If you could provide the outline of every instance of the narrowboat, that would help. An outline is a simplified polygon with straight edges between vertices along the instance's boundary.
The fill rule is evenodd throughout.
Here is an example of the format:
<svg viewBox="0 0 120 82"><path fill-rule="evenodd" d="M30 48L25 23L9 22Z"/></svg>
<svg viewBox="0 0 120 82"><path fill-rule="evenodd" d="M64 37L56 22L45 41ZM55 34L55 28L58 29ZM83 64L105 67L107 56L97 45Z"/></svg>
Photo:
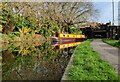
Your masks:
<svg viewBox="0 0 120 82"><path fill-rule="evenodd" d="M78 34L67 34L63 33L59 33L55 36L52 36L51 38L52 42L64 43L65 42L81 42L85 40L86 40L86 36L82 34L76 35Z"/></svg>
<svg viewBox="0 0 120 82"><path fill-rule="evenodd" d="M55 47L57 47L61 49L71 47L76 46L80 44L82 43L80 42L84 42L82 41L86 40L86 36L82 34L78 35L74 34L67 34L63 33L59 33L55 36L53 36L51 37L52 43L51 45Z"/></svg>

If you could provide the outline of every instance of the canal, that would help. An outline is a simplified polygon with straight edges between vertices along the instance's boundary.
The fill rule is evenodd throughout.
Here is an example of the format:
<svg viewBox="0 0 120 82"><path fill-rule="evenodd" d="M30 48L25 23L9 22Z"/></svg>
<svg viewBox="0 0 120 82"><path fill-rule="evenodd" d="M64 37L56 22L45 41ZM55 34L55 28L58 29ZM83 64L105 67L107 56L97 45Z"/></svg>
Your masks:
<svg viewBox="0 0 120 82"><path fill-rule="evenodd" d="M64 72L66 68L72 54L75 48L76 47L61 49L59 49L50 45L53 44L49 41L48 41L41 44L40 42L31 43L25 42L17 42L9 44L2 44L2 48L0 52L2 53L2 80L59 80L61 79Z"/></svg>

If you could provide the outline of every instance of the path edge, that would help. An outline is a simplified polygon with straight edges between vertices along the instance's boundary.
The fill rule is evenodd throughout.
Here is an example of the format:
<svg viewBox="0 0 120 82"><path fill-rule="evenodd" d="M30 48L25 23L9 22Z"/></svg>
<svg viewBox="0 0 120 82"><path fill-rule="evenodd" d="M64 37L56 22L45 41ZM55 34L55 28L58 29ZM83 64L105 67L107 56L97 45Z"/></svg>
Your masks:
<svg viewBox="0 0 120 82"><path fill-rule="evenodd" d="M61 79L61 82L65 81L63 80L67 80L66 77L67 79L67 75L71 65L73 60L73 58L75 54L73 54L77 51L76 50L80 44L75 48L75 49L72 55L66 68Z"/></svg>

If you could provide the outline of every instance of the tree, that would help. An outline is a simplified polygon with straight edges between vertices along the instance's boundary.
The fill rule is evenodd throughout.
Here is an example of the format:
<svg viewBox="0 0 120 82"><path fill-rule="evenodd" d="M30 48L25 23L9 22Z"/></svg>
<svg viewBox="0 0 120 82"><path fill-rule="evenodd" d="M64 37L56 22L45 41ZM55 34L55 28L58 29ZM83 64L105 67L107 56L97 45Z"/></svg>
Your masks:
<svg viewBox="0 0 120 82"><path fill-rule="evenodd" d="M15 22L13 14L12 16L13 12L11 12L12 10L8 8L8 3L3 3L0 5L1 9L0 12L1 14L0 19L1 17L1 22L2 26L3 30L2 28L3 32L4 33L5 33L9 34L14 28L14 24Z"/></svg>
<svg viewBox="0 0 120 82"><path fill-rule="evenodd" d="M72 25L83 23L87 22L93 15L96 16L98 12L96 11L98 10L94 9L94 7L92 3L93 2L73 2L75 3L71 2L58 2L60 3L56 2L52 2L48 3L44 3L42 9L43 7L43 11L41 11L43 16L44 18L44 16L48 16L51 20L56 21L62 25L62 27L65 27L65 29Z"/></svg>
<svg viewBox="0 0 120 82"><path fill-rule="evenodd" d="M64 32L68 32L71 26L75 26L76 25L80 26L83 23L87 23L88 20L93 17L97 16L98 11L94 8L94 6L92 2L85 2L86 0L81 1L83 2L39 2L41 3L37 2L21 2L23 3L18 2L10 3L11 2L3 3L2 7L3 9L2 8L2 13L5 14L5 11L9 12L9 15L15 20L15 24L13 23L14 28L10 31L10 32L14 31L12 30L17 27L16 24L16 22L19 22L19 17L30 18L30 23L34 23L33 31L34 30L41 31L39 30L44 28L43 27L45 23L46 22L52 26L51 22L52 23L57 23L55 24L59 26L57 27L63 27L58 29L60 29ZM53 28L51 27L50 29L53 29L54 27ZM48 20L50 21L45 21Z"/></svg>

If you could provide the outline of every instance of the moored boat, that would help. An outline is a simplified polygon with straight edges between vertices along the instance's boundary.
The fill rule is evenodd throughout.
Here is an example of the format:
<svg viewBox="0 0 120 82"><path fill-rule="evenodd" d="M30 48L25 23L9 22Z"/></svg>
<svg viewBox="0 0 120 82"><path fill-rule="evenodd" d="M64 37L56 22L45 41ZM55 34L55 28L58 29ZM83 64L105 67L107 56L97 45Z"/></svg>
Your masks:
<svg viewBox="0 0 120 82"><path fill-rule="evenodd" d="M52 36L51 38L52 42L51 46L58 47L60 49L71 47L76 46L80 44L82 43L80 42L84 42L82 41L86 40L86 36L82 34L78 35L74 34L67 34L59 33L55 36Z"/></svg>
<svg viewBox="0 0 120 82"><path fill-rule="evenodd" d="M57 42L61 43L66 42L81 42L85 40L86 40L86 36L82 34L76 35L78 34L67 34L63 33L59 33L55 36L52 36L51 38L52 42Z"/></svg>

